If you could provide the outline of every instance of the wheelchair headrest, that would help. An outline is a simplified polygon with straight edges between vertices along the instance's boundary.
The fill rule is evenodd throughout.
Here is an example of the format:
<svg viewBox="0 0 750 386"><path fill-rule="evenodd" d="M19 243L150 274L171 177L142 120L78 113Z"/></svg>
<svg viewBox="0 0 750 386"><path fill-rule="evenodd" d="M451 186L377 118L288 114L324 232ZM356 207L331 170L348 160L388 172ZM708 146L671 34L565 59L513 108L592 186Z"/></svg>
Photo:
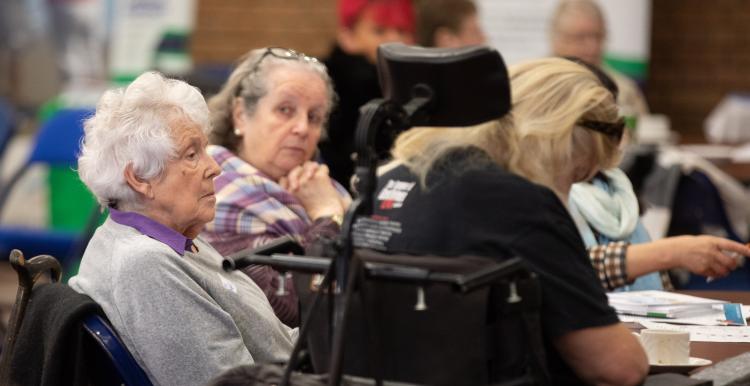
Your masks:
<svg viewBox="0 0 750 386"><path fill-rule="evenodd" d="M413 126L441 126L446 127L469 126L500 118L510 111L511 105L510 84L505 64L499 52L487 46L473 46L455 49L427 48L406 45L399 43L389 43L378 46L378 64L379 78L384 97L402 106L422 91L426 85L431 91L433 99L426 109L426 113L410 123Z"/></svg>

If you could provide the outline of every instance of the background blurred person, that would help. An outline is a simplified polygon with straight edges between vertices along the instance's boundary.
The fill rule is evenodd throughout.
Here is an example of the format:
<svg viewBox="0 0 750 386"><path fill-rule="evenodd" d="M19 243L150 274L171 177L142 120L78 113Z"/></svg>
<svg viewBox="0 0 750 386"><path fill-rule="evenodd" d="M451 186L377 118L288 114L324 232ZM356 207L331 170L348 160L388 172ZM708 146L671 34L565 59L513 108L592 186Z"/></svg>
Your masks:
<svg viewBox="0 0 750 386"><path fill-rule="evenodd" d="M251 51L242 59L218 94L209 100L213 128L210 137L209 153L222 169L222 173L215 181L217 193L216 217L206 225L203 235L221 254L229 254L248 248L256 248L280 237L290 236L304 246L321 237L335 237L350 201L345 189L329 178L327 167L312 161L336 98L326 68L314 58L283 48L265 48ZM298 300L290 279L286 282L286 294L278 295L279 275L268 266L250 266L244 270L265 292L279 317L292 327L298 324Z"/></svg>
<svg viewBox="0 0 750 386"><path fill-rule="evenodd" d="M486 37L479 23L477 6L473 0L422 0L418 2L416 29L416 44L427 47L455 48L464 46L484 44L486 41Z"/></svg>
<svg viewBox="0 0 750 386"><path fill-rule="evenodd" d="M242 364L287 360L297 333L277 319L262 289L240 272L225 272L222 268L222 256L209 244L197 236L205 223L212 220L215 212L214 179L220 172L219 165L205 153L210 125L208 109L199 91L183 82L165 79L157 73L144 73L127 88L106 92L99 101L95 115L86 121L84 142L78 164L80 177L102 206L109 206L110 216L96 231L85 251L78 274L70 280L70 287L89 296L99 304L137 361L155 385L184 385L203 384L225 370Z"/></svg>
<svg viewBox="0 0 750 386"><path fill-rule="evenodd" d="M648 114L649 110L645 98L636 84L625 75L605 65L603 61L604 47L607 34L606 24L603 13L594 0L561 0L552 16L550 29L551 45L554 56L571 56L579 58L592 65L603 67L607 74L615 80L619 93L617 102L625 116L636 116Z"/></svg>
<svg viewBox="0 0 750 386"><path fill-rule="evenodd" d="M347 188L354 169L352 157L354 150L353 140L359 115L359 108L370 100L382 97L375 65L378 45L389 42L402 42L408 44L413 43L414 13L411 0L338 0L338 28L336 44L325 62L339 98L339 104L333 113L328 128L328 137L324 139L320 147L323 160L329 166L332 177Z"/></svg>
<svg viewBox="0 0 750 386"><path fill-rule="evenodd" d="M538 275L541 289L541 325L549 371L555 384L638 384L649 369L644 352L630 331L620 323L597 280L575 226L562 203L550 189L531 182L513 173L520 167L511 113L501 118L469 127L455 128L414 127L398 136L392 153L395 161L380 170L371 217L356 224L354 241L360 246L388 252L419 255L432 254L443 256L484 256L501 259L518 256ZM510 92L505 68L501 73L492 73L493 79L505 79L507 87L495 91L504 94L505 111L510 110Z"/></svg>
<svg viewBox="0 0 750 386"><path fill-rule="evenodd" d="M49 9L52 28L51 34L53 38L57 52L57 61L63 83L63 91L85 91L92 88L98 92L103 88L102 84L106 83L108 68L106 57L107 37L106 24L101 22L107 15L106 2L73 0L53 0L47 2Z"/></svg>
<svg viewBox="0 0 750 386"><path fill-rule="evenodd" d="M585 190L586 195L579 192L569 208L589 251L592 262L604 287L610 290L630 284L639 277L644 277L632 289L663 289L665 281L660 280L657 271L680 267L705 276L718 277L724 276L737 266L737 261L722 251L746 255L750 254L750 248L733 241L710 236L679 236L651 242L638 217L638 204L627 176L615 166L619 160L620 152L618 147L624 130L624 121L618 114L612 91L606 87L608 77L595 67L588 67L560 57L525 62L511 67L511 75L516 127L519 137L520 173L533 181L546 186L555 191L563 202L569 202L572 184L588 181L597 176L596 183L576 186L576 190Z"/></svg>

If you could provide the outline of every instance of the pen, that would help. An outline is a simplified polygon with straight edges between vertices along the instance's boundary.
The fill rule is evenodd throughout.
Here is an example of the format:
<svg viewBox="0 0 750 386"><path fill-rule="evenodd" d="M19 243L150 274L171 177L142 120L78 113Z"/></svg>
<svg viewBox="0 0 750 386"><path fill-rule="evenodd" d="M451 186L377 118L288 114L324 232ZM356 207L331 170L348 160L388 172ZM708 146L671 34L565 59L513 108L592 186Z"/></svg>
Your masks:
<svg viewBox="0 0 750 386"><path fill-rule="evenodd" d="M659 318L669 318L669 317L666 313L656 312L646 312L646 316L648 317Z"/></svg>

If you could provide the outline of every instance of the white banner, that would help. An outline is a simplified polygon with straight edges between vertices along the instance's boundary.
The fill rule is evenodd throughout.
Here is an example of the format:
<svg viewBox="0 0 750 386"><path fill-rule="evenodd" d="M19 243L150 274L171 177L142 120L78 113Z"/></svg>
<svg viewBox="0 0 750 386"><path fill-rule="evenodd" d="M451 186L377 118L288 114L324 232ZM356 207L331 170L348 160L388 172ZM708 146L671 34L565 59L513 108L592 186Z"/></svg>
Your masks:
<svg viewBox="0 0 750 386"><path fill-rule="evenodd" d="M160 43L167 33L173 33L182 34L186 36L192 31L196 16L196 0L114 0L112 38L110 48L110 75L117 80L126 80L156 66L157 52Z"/></svg>
<svg viewBox="0 0 750 386"><path fill-rule="evenodd" d="M551 18L559 0L478 0L481 24L487 35L489 43L497 48L508 63L515 63L519 61L546 56L551 53L549 30ZM604 14L608 29L608 39L606 45L606 57L643 63L647 62L650 48L651 0L598 0Z"/></svg>

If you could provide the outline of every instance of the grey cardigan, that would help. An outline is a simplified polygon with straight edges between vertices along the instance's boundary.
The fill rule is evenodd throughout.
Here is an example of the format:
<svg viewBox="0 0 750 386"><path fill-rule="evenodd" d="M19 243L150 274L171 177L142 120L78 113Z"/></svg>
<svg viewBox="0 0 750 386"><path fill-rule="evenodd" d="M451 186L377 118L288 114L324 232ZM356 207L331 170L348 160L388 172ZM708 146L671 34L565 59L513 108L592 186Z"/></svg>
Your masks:
<svg viewBox="0 0 750 386"><path fill-rule="evenodd" d="M182 257L165 244L144 235L133 228L108 220L96 231L85 252L78 274L69 281L71 287L92 297L102 308L138 363L143 367L154 384L159 386L204 384L224 370L243 364L286 360L292 348L297 331L286 326L278 320L262 290L250 279L240 272L225 273L221 268L222 257L210 245L199 238L193 240L200 252L186 252Z"/></svg>

